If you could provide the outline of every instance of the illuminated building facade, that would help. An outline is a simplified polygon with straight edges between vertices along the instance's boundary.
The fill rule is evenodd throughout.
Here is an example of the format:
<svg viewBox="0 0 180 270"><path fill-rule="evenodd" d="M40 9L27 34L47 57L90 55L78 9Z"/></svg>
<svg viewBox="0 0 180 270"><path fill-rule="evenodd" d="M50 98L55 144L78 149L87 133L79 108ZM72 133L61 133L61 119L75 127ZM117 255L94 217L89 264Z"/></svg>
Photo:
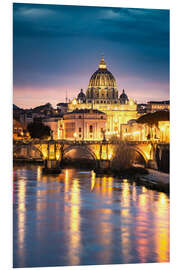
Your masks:
<svg viewBox="0 0 180 270"><path fill-rule="evenodd" d="M148 113L152 113L158 111L169 111L170 109L170 102L168 101L149 101L148 103L147 101L146 112Z"/></svg>
<svg viewBox="0 0 180 270"><path fill-rule="evenodd" d="M123 124L122 123L120 136L122 140L133 141L148 141L148 140L161 142L165 143L169 143L170 141L170 121L158 121L158 122L157 126L156 124L151 125L138 123L134 120L130 120L127 124Z"/></svg>
<svg viewBox="0 0 180 270"><path fill-rule="evenodd" d="M90 79L86 94L81 89L76 98L72 99L69 103L61 103L57 104L61 116L45 119L44 123L48 124L53 132L54 139L75 140L81 141L82 140L102 140L105 133L107 139L108 139L115 135L124 140L145 141L150 139L154 140L169 141L169 127L163 122L160 127L156 126L150 127L148 125L137 123L136 120L141 115L138 111L136 102L135 102L126 95L124 88L121 94L119 95L115 78L107 68L104 57L102 57L97 70L93 74ZM150 110L160 110L169 108L168 102L149 102L146 107ZM167 134L163 135L166 129Z"/></svg>
<svg viewBox="0 0 180 270"><path fill-rule="evenodd" d="M103 56L100 62L99 67L93 74L90 79L86 94L81 90L77 97L70 101L68 105L68 111L71 112L77 109L92 109L100 111L106 114L107 117L105 129L107 134L111 135L116 134L120 134L122 124L126 124L130 119L137 119L138 117L137 108L137 104L133 100L128 98L123 88L123 92L119 95L115 78L112 74L107 68L106 64Z"/></svg>
<svg viewBox="0 0 180 270"><path fill-rule="evenodd" d="M105 131L106 119L106 114L100 111L91 109L82 109L78 110L78 109L64 115L63 119L64 129L63 139L74 140L79 140L77 141L86 140L102 140L103 138L103 132Z"/></svg>

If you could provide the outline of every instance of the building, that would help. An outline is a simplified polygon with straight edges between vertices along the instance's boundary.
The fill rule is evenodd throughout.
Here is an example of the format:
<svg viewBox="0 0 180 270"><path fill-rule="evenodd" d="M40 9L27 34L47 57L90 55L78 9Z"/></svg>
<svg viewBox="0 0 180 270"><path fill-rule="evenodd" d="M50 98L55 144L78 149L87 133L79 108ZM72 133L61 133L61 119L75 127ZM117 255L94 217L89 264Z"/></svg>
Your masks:
<svg viewBox="0 0 180 270"><path fill-rule="evenodd" d="M103 138L103 132L105 132L106 120L106 114L100 111L92 109L75 109L74 111L67 113L63 116L64 132L63 136L64 135L62 139L73 140L79 140L77 141L86 140L102 140Z"/></svg>
<svg viewBox="0 0 180 270"><path fill-rule="evenodd" d="M59 113L63 114L67 112L68 108L68 103L64 103L62 102L60 103L59 103L55 106L57 106L58 113Z"/></svg>
<svg viewBox="0 0 180 270"><path fill-rule="evenodd" d="M50 127L50 128L53 133L53 139L56 140L61 139L63 138L63 134L61 134L61 129L63 129L63 127L60 128L62 120L62 117L54 117L56 116L53 117L45 118L42 120L43 124L44 124Z"/></svg>
<svg viewBox="0 0 180 270"><path fill-rule="evenodd" d="M169 143L170 141L170 121L168 120L166 121L159 121L158 123L158 127L160 131L160 141L165 143Z"/></svg>
<svg viewBox="0 0 180 270"><path fill-rule="evenodd" d="M42 106L39 106L25 113L26 118L25 120L20 117L21 123L28 123L36 118L42 119L42 122L50 127L53 132L53 138L56 140L75 140L79 141L86 140L102 140L105 136L108 140L114 135L124 140L146 141L150 139L154 140L169 141L169 122L162 121L153 125L149 125L145 123L141 123L136 121L138 118L148 112L164 111L163 113L169 113L165 111L169 110L169 101L157 102L150 101L146 104L138 104L128 96L124 89L119 95L115 78L111 72L107 68L104 58L102 56L97 70L91 75L86 93L81 89L76 98L72 99L67 102L67 97L65 103L58 103L55 111L49 103ZM160 120L167 120L163 118Z"/></svg>
<svg viewBox="0 0 180 270"><path fill-rule="evenodd" d="M146 112L148 113L152 113L158 111L169 111L170 109L170 102L168 101L149 101L148 103L147 101Z"/></svg>
<svg viewBox="0 0 180 270"><path fill-rule="evenodd" d="M106 114L107 118L106 122L105 129L108 134L119 134L121 129L121 125L127 123L130 119L134 119L138 118L137 105L132 99L129 99L124 89L120 95L119 94L115 78L112 73L108 70L105 62L103 57L102 57L97 70L93 74L90 79L86 94L81 90L77 97L70 101L68 105L68 113L78 109L79 110L86 109L90 110L91 109L100 111Z"/></svg>
<svg viewBox="0 0 180 270"><path fill-rule="evenodd" d="M147 104L145 103L140 103L142 104L137 104L138 115L139 114L145 114L147 110Z"/></svg>
<svg viewBox="0 0 180 270"><path fill-rule="evenodd" d="M136 120L131 120L126 124L122 124L121 126L121 130L120 137L122 140L135 141L143 141L147 140L147 132L148 134L147 128L146 126L136 122Z"/></svg>
<svg viewBox="0 0 180 270"><path fill-rule="evenodd" d="M24 134L25 136L22 124L17 120L18 119L13 118L13 140L23 140L24 138Z"/></svg>

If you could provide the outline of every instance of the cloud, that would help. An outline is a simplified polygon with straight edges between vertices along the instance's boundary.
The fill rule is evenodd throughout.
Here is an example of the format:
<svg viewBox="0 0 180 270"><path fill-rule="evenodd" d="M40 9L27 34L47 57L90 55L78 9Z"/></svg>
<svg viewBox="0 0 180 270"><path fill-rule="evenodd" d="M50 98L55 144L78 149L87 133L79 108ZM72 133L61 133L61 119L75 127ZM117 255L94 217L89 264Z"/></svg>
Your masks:
<svg viewBox="0 0 180 270"><path fill-rule="evenodd" d="M23 90L27 86L40 89L46 86L50 87L63 86L67 85L71 89L87 87L89 77L97 67L100 55L104 53L107 58L108 68L118 77L120 73L127 81L134 76L141 78L137 83L137 87L142 84L143 79L148 84L152 82L162 82L169 83L169 10L136 9L74 6L54 5L14 4L13 13L13 31L14 39L13 43L14 57L14 85L19 87L23 85ZM74 83L68 84L69 80ZM126 85L124 78L123 84Z"/></svg>
<svg viewBox="0 0 180 270"><path fill-rule="evenodd" d="M33 18L33 17L46 16L53 15L55 13L52 10L40 8L21 8L19 11L19 15L27 17L25 16L29 16Z"/></svg>

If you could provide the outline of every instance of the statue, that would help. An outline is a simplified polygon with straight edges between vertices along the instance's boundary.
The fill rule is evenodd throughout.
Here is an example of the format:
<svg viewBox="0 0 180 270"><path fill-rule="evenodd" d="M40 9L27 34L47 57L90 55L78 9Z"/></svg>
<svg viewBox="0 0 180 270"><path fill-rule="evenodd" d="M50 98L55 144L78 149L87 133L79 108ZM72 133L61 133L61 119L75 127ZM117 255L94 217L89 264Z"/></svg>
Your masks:
<svg viewBox="0 0 180 270"><path fill-rule="evenodd" d="M106 142L105 131L106 130L102 130L103 140L101 141Z"/></svg>
<svg viewBox="0 0 180 270"><path fill-rule="evenodd" d="M53 131L51 129L50 134L51 140L53 140Z"/></svg>

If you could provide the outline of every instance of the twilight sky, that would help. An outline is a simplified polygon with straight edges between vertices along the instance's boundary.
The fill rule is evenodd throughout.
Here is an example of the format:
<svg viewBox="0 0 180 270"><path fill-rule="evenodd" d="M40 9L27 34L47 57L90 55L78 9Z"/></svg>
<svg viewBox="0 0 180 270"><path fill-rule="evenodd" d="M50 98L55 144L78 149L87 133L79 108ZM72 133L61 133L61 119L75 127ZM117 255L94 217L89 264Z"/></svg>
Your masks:
<svg viewBox="0 0 180 270"><path fill-rule="evenodd" d="M55 107L57 103L65 101L66 91L69 99L77 96L78 92L82 88L86 91L90 77L97 68L101 57L103 54L108 68L116 78L119 94L124 88L128 96L140 102L145 102L149 100L165 100L169 99L169 10L162 10L92 7L53 5L27 4L13 4L13 73L14 95L14 104L22 108L30 108L50 102Z"/></svg>

